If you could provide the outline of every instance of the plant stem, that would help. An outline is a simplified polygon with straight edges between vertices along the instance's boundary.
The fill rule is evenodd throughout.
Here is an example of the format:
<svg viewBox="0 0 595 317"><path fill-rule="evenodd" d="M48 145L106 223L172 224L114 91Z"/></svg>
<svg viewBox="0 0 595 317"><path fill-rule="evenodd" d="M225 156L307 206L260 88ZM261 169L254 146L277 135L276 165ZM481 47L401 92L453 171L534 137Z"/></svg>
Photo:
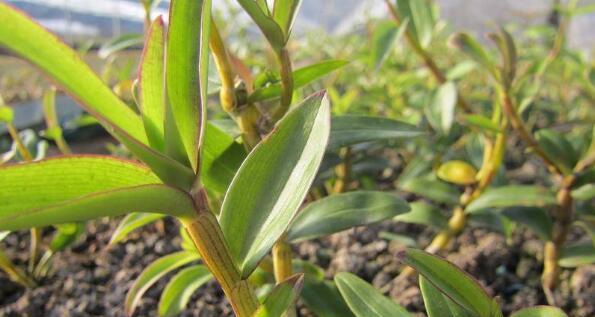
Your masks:
<svg viewBox="0 0 595 317"><path fill-rule="evenodd" d="M422 60L426 67L430 72L438 83L443 84L447 82L447 78L437 65L437 64L432 56L427 50L423 48L411 32L405 31L405 36L410 46L413 50ZM402 20L395 6L387 0L385 0L386 5L393 20L398 26L402 26ZM460 91L457 91L457 105L466 113L470 113L472 112L471 108L465 98L461 95Z"/></svg>
<svg viewBox="0 0 595 317"><path fill-rule="evenodd" d="M275 55L280 66L280 70L282 91L280 104L278 108L274 112L272 117L274 122L279 121L287 112L291 104L293 93L293 79L292 66L288 50L285 46L278 53L277 51Z"/></svg>
<svg viewBox="0 0 595 317"><path fill-rule="evenodd" d="M200 191L195 200L197 215L194 219L182 220L187 231L194 242L204 262L221 286L237 317L251 317L258 308L259 304L253 289L247 280L242 280L241 275L232 257L220 227L216 218L208 208L204 191Z"/></svg>
<svg viewBox="0 0 595 317"><path fill-rule="evenodd" d="M351 159L352 152L350 147L346 147L341 149L340 153L343 162L335 168L335 172L337 179L334 185L333 193L342 193L348 190L348 187L351 180L351 168L352 164Z"/></svg>
<svg viewBox="0 0 595 317"><path fill-rule="evenodd" d="M7 124L8 131L11 137L15 143L17 148L18 153L20 154L23 159L23 160L28 161L28 162L33 160L33 157L29 150L26 147L22 141L15 126L12 124Z"/></svg>
<svg viewBox="0 0 595 317"><path fill-rule="evenodd" d="M16 266L6 255L5 253L0 250L0 269L6 272L11 280L20 284L26 288L32 288L36 286L35 282L23 271Z"/></svg>
<svg viewBox="0 0 595 317"><path fill-rule="evenodd" d="M292 260L292 252L291 247L286 240L286 236L284 234L279 240L273 247L272 252L274 273L275 279L278 284L293 275Z"/></svg>

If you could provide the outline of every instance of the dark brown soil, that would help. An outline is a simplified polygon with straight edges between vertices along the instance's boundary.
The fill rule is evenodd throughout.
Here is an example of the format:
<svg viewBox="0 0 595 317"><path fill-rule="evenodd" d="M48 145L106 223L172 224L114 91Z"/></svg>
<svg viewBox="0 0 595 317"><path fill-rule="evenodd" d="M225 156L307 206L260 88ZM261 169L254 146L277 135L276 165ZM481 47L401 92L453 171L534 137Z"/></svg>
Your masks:
<svg viewBox="0 0 595 317"><path fill-rule="evenodd" d="M160 232L156 226L151 226L131 235L129 242L106 249L107 241L118 222L104 220L89 224L87 234L83 241L73 249L60 255L55 262L56 272L36 289L25 291L10 281L0 272L0 316L45 316L49 317L70 316L123 316L123 302L127 291L142 269L159 257L173 252L179 249L180 240L176 223L170 219L165 221L165 232ZM542 243L526 232L520 231L508 243L501 235L478 229L472 229L467 231L452 244L448 259L478 278L490 294L499 297L506 315L521 308L545 303L545 298L540 288L539 277L541 266L538 260L542 251ZM300 258L314 262L326 269L328 277L339 271L350 271L369 281L412 311L418 311L422 317L423 307L416 284L394 281L401 268L394 255L403 248L397 243L380 239L378 234L383 231L420 236L421 243L425 243L431 236L431 231L414 225L398 224L389 222L366 228L354 229L325 238L297 245L294 249ZM587 266L573 272L564 271L562 284L556 295L565 311L571 316L586 317L595 315L595 266ZM184 316L231 316L231 312L218 287L212 282L197 292ZM158 300L167 278L149 290L135 316L155 316ZM12 258L22 263L25 259L15 253L26 254L27 236L11 235L5 242L10 248ZM306 309L300 308L301 315L310 316Z"/></svg>

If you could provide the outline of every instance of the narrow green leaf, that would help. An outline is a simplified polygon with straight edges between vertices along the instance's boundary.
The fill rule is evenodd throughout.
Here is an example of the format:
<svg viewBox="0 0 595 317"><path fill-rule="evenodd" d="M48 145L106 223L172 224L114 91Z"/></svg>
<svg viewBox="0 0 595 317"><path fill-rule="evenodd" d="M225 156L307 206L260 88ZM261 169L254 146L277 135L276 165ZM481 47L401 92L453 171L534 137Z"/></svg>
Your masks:
<svg viewBox="0 0 595 317"><path fill-rule="evenodd" d="M135 212L127 215L121 220L118 226L112 234L109 244L112 245L116 244L125 240L128 235L132 232L140 228L156 221L165 217L165 215L161 214L145 213L141 213Z"/></svg>
<svg viewBox="0 0 595 317"><path fill-rule="evenodd" d="M466 60L466 61L461 62L452 67L447 73L446 76L447 80L451 81L455 81L462 78L477 68L477 64L473 61Z"/></svg>
<svg viewBox="0 0 595 317"><path fill-rule="evenodd" d="M517 54L516 47L514 41L512 37L505 29L501 28L500 32L487 35L496 45L502 57L502 62L501 71L504 87L509 87L514 79L516 72Z"/></svg>
<svg viewBox="0 0 595 317"><path fill-rule="evenodd" d="M54 253L63 251L68 247L77 241L81 235L85 232L86 227L84 223L69 223L56 226L56 232L50 243L49 248Z"/></svg>
<svg viewBox="0 0 595 317"><path fill-rule="evenodd" d="M354 316L350 309L345 302L337 288L334 282L330 281L311 278L307 275L305 280L304 287L301 295L301 299L304 303L305 306L319 317L350 317Z"/></svg>
<svg viewBox="0 0 595 317"><path fill-rule="evenodd" d="M4 240L10 233L9 231L0 231L0 242Z"/></svg>
<svg viewBox="0 0 595 317"><path fill-rule="evenodd" d="M358 277L350 273L343 272L337 274L334 279L337 287L353 313L358 317L393 317L404 316L406 317L413 316L402 307L390 299L384 296L372 286Z"/></svg>
<svg viewBox="0 0 595 317"><path fill-rule="evenodd" d="M104 59L118 52L122 51L126 49L135 47L143 44L143 34L138 34L124 34L113 39L107 42L101 46L98 52L98 56Z"/></svg>
<svg viewBox="0 0 595 317"><path fill-rule="evenodd" d="M366 142L377 141L382 141L402 139L417 137L423 135L423 132L414 126L406 123L386 118L366 116L345 115L343 116L336 116L332 118L331 135L329 149L335 150L345 146L353 145Z"/></svg>
<svg viewBox="0 0 595 317"><path fill-rule="evenodd" d="M578 161L579 155L573 147L569 140L564 137L561 133L546 129L541 129L535 135L537 140L541 147L546 153L557 165L561 167L566 174L572 173L574 167Z"/></svg>
<svg viewBox="0 0 595 317"><path fill-rule="evenodd" d="M274 50L279 51L283 48L286 42L286 38L281 27L269 14L268 10L263 11L263 6L266 7L266 2L262 0L262 7L256 0L237 0L237 1L249 15L261 30Z"/></svg>
<svg viewBox="0 0 595 317"><path fill-rule="evenodd" d="M520 310L512 314L510 317L568 317L560 308L548 306L535 306L537 307L532 307Z"/></svg>
<svg viewBox="0 0 595 317"><path fill-rule="evenodd" d="M455 84L451 82L446 82L439 87L434 97L432 106L435 111L440 114L440 126L443 132L447 135L450 131L454 121L457 98L457 90Z"/></svg>
<svg viewBox="0 0 595 317"><path fill-rule="evenodd" d="M158 259L145 268L135 281L131 288L128 292L125 301L125 311L127 316L132 316L141 299L145 292L161 278L174 270L192 262L201 259L197 252L180 251L163 257Z"/></svg>
<svg viewBox="0 0 595 317"><path fill-rule="evenodd" d="M421 46L425 48L430 44L433 35L434 21L431 8L429 2L422 0L396 0L399 13L402 19L408 18L412 22L409 28L409 30Z"/></svg>
<svg viewBox="0 0 595 317"><path fill-rule="evenodd" d="M243 277L248 276L267 252L288 227L307 193L322 160L330 131L330 111L328 101L325 94L319 93L310 97L288 114L278 125L273 132L262 141L249 155L240 168L232 182L223 203L220 222L231 252L240 268Z"/></svg>
<svg viewBox="0 0 595 317"><path fill-rule="evenodd" d="M49 75L68 92L81 102L85 109L100 119L103 124L112 127L118 127L128 135L142 143L146 143L146 137L142 123L139 117L110 90L102 81L80 58L78 54L57 38L25 15L6 4L0 2L0 20L4 22L0 31L0 45L8 48L40 68Z"/></svg>
<svg viewBox="0 0 595 317"><path fill-rule="evenodd" d="M200 145L202 140L205 112L208 66L208 42L210 27L211 0L191 1L173 0L170 5L170 18L167 38L166 75L167 99L171 107L173 115L189 160L195 172L198 171Z"/></svg>
<svg viewBox="0 0 595 317"><path fill-rule="evenodd" d="M477 127L483 130L488 130L494 132L501 132L501 131L498 125L496 124L490 119L481 115L471 114L469 115L464 115L464 119L467 124Z"/></svg>
<svg viewBox="0 0 595 317"><path fill-rule="evenodd" d="M524 207L512 207L506 208L501 211L502 214L513 221L525 225L536 233L542 240L547 241L551 238L553 224L550 216L548 212L542 208L534 207Z"/></svg>
<svg viewBox="0 0 595 317"><path fill-rule="evenodd" d="M436 207L422 201L418 201L410 204L411 210L408 212L394 217L395 221L420 224L432 226L438 229L441 229L446 227L448 220L446 216Z"/></svg>
<svg viewBox="0 0 595 317"><path fill-rule="evenodd" d="M160 317L171 317L178 316L186 307L195 291L213 278L208 269L202 265L196 265L182 270L178 273L169 281L160 298L158 311Z"/></svg>
<svg viewBox="0 0 595 317"><path fill-rule="evenodd" d="M595 199L595 184L586 184L572 191L572 197L577 200L586 201L592 200Z"/></svg>
<svg viewBox="0 0 595 317"><path fill-rule="evenodd" d="M285 313L294 308L304 283L304 274L296 274L276 286L268 296L264 302L254 314L253 317L280 317L285 316Z"/></svg>
<svg viewBox="0 0 595 317"><path fill-rule="evenodd" d="M321 237L345 230L354 227L370 224L388 219L409 210L408 204L398 196L389 193L369 191L356 191L358 192L347 193L330 196L310 204L296 216L288 232L288 240L295 242Z"/></svg>
<svg viewBox="0 0 595 317"><path fill-rule="evenodd" d="M428 198L437 202L451 204L458 204L460 193L456 187L442 181L425 177L426 178L415 178L406 180L400 184L400 188L405 191L424 197Z"/></svg>
<svg viewBox="0 0 595 317"><path fill-rule="evenodd" d="M384 21L379 24L374 32L372 43L371 63L377 71L383 64L396 43L400 40L406 31L409 21L407 18L398 28L393 21Z"/></svg>
<svg viewBox="0 0 595 317"><path fill-rule="evenodd" d="M301 88L323 77L328 74L341 68L348 64L348 61L338 60L328 60L298 69L293 72L294 90ZM278 98L281 96L282 88L281 83L275 83L262 88L256 89L248 98L249 102L257 102L267 100L274 98Z"/></svg>
<svg viewBox="0 0 595 317"><path fill-rule="evenodd" d="M159 16L152 24L150 29L147 35L147 39L139 68L139 104L142 115L144 125L149 142L153 148L164 151L165 94L165 49L164 28L163 19Z"/></svg>
<svg viewBox="0 0 595 317"><path fill-rule="evenodd" d="M556 199L554 193L547 189L538 186L530 185L509 185L500 187L490 188L482 195L470 203L466 209L466 212L472 213L482 209L496 207L501 208L519 206L530 206L541 207L556 204Z"/></svg>
<svg viewBox="0 0 595 317"><path fill-rule="evenodd" d="M295 18L299 9L301 5L302 0L275 0L273 10L273 17L277 24L280 26L284 33L286 41L289 38Z"/></svg>
<svg viewBox="0 0 595 317"><path fill-rule="evenodd" d="M573 268L578 267L583 265L587 265L595 263L595 246L589 240L589 242L565 246L562 249L559 261L559 265L566 268Z"/></svg>
<svg viewBox="0 0 595 317"><path fill-rule="evenodd" d="M243 146L235 141L233 137L222 130L214 124L207 122L205 131L204 142L202 149L201 160L201 180L205 187L220 193L225 193L240 166L247 154Z"/></svg>
<svg viewBox="0 0 595 317"><path fill-rule="evenodd" d="M473 315L451 300L447 296L443 294L423 276L419 276L419 280L420 290L421 290L428 317L473 317Z"/></svg>
<svg viewBox="0 0 595 317"><path fill-rule="evenodd" d="M404 263L412 267L417 271L442 293L446 295L452 300L474 314L481 317L486 317L501 316L498 306L487 294L477 281L454 265L436 256L420 250L412 249L407 249L401 256Z"/></svg>

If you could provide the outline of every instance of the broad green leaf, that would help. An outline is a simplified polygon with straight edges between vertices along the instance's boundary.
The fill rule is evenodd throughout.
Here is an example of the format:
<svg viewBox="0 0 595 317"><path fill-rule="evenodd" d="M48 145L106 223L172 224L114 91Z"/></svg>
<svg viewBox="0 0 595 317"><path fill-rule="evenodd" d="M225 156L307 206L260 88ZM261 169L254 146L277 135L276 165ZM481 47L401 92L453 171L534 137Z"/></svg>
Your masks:
<svg viewBox="0 0 595 317"><path fill-rule="evenodd" d="M337 287L353 313L358 317L393 317L404 316L408 317L412 315L394 301L384 296L372 286L360 278L350 273L343 272L337 274L334 279Z"/></svg>
<svg viewBox="0 0 595 317"><path fill-rule="evenodd" d="M402 222L429 225L439 229L445 228L448 222L447 217L436 207L422 201L418 201L410 204L411 210L408 212L394 217L394 220Z"/></svg>
<svg viewBox="0 0 595 317"><path fill-rule="evenodd" d="M268 296L264 302L254 314L253 317L280 317L285 316L285 313L294 308L304 283L304 278L303 274L298 274L291 277L277 285Z"/></svg>
<svg viewBox="0 0 595 317"><path fill-rule="evenodd" d="M122 51L126 49L135 47L139 46L143 44L143 34L138 34L124 34L113 39L107 42L101 46L98 52L98 56L104 59L118 52Z"/></svg>
<svg viewBox="0 0 595 317"><path fill-rule="evenodd" d="M423 135L423 132L414 126L406 123L386 118L366 116L345 115L332 117L331 137L329 145L329 149L335 150L345 146L353 145L366 142L393 140L417 137Z"/></svg>
<svg viewBox="0 0 595 317"><path fill-rule="evenodd" d="M457 188L449 184L436 179L424 178L413 178L400 183L400 188L403 190L420 196L425 197L440 203L455 204L459 203L459 197L461 193L457 190Z"/></svg>
<svg viewBox="0 0 595 317"><path fill-rule="evenodd" d="M468 124L479 128L483 130L488 130L494 132L501 132L501 131L497 124L496 124L490 119L481 115L474 114L470 114L468 115L464 115L464 121Z"/></svg>
<svg viewBox="0 0 595 317"><path fill-rule="evenodd" d="M330 131L330 109L325 94L319 93L310 97L288 114L278 125L247 157L232 182L223 203L220 222L231 252L239 267L243 277L248 276L281 235L285 232L307 193L322 160Z"/></svg>
<svg viewBox="0 0 595 317"><path fill-rule="evenodd" d="M290 36L293 24L302 2L302 0L275 0L273 10L273 18L283 31L286 39Z"/></svg>
<svg viewBox="0 0 595 317"><path fill-rule="evenodd" d="M243 146L235 141L233 137L222 130L214 124L207 122L205 131L204 142L202 149L201 160L201 180L205 187L220 193L225 193L237 171L246 156L246 152Z"/></svg>
<svg viewBox="0 0 595 317"><path fill-rule="evenodd" d="M435 95L433 100L432 107L436 113L440 113L440 127L442 131L447 135L450 131L454 120L457 101L457 90L455 84L451 82L446 82L439 87Z"/></svg>
<svg viewBox="0 0 595 317"><path fill-rule="evenodd" d="M501 213L508 218L515 222L525 225L536 233L539 237L545 241L548 241L551 237L553 224L548 212L542 208L534 207L510 207L502 210Z"/></svg>
<svg viewBox="0 0 595 317"><path fill-rule="evenodd" d="M553 160L566 174L570 174L578 161L579 155L568 140L561 133L546 129L541 129L536 134L536 139L542 149L546 152L547 156Z"/></svg>
<svg viewBox="0 0 595 317"><path fill-rule="evenodd" d="M120 222L118 226L112 234L109 244L113 245L125 240L128 235L132 232L140 228L156 221L165 217L163 214L143 213L134 212L127 215Z"/></svg>
<svg viewBox="0 0 595 317"><path fill-rule="evenodd" d="M454 265L436 256L420 250L412 249L408 249L400 255L403 262L412 267L417 271L442 293L461 306L476 315L482 317L502 316L497 303L491 299L477 281Z"/></svg>
<svg viewBox="0 0 595 317"><path fill-rule="evenodd" d="M490 188L466 207L466 212L472 213L482 209L496 207L501 208L519 206L528 206L541 207L556 204L556 199L554 193L547 189L538 186L530 185L509 185L507 186Z"/></svg>
<svg viewBox="0 0 595 317"><path fill-rule="evenodd" d="M587 265L595 263L595 246L590 241L585 243L564 246L562 249L559 261L559 266L567 268L573 268L578 267L583 265Z"/></svg>
<svg viewBox="0 0 595 317"><path fill-rule="evenodd" d="M179 251L179 252L168 255L158 259L145 268L135 281L131 288L128 292L125 301L125 311L127 316L132 316L142 297L147 290L163 277L174 270L192 262L201 259L197 252Z"/></svg>
<svg viewBox="0 0 595 317"><path fill-rule="evenodd" d="M399 13L402 19L408 18L411 22L409 30L421 46L425 48L430 44L433 35L434 21L432 14L432 10L428 1L422 0L396 0Z"/></svg>
<svg viewBox="0 0 595 317"><path fill-rule="evenodd" d="M268 10L263 10L263 6L266 7L266 3L260 4L254 0L236 0L238 2L258 26L274 50L279 51L283 48L287 40L281 27L269 14Z"/></svg>
<svg viewBox="0 0 595 317"><path fill-rule="evenodd" d="M476 62L490 72L490 74L497 79L496 68L492 59L480 44L472 37L468 34L464 33L456 33L449 39L449 43L453 46L457 48L470 57Z"/></svg>
<svg viewBox="0 0 595 317"><path fill-rule="evenodd" d="M511 317L567 317L566 313L563 312L560 308L548 306L535 306L537 307L532 307L520 310L509 316Z"/></svg>
<svg viewBox="0 0 595 317"><path fill-rule="evenodd" d="M196 290L213 278L208 269L202 265L196 265L182 270L178 273L169 281L160 298L158 311L160 317L172 317L177 316L185 309Z"/></svg>
<svg viewBox="0 0 595 317"><path fill-rule="evenodd" d="M342 297L335 284L331 281L313 279L306 275L304 286L301 296L301 299L306 307L319 317L350 317L354 316Z"/></svg>
<svg viewBox="0 0 595 317"><path fill-rule="evenodd" d="M103 124L109 127L117 127L131 137L146 144L146 137L142 123L138 115L118 98L87 65L80 58L78 54L57 38L28 17L4 3L0 3L0 19L3 25L0 29L0 45L8 48L40 68L49 75L67 91L80 101L85 109L100 119Z"/></svg>
<svg viewBox="0 0 595 317"><path fill-rule="evenodd" d="M468 185L472 184L476 182L476 178L477 170L471 165L465 161L453 160L445 163L440 166L437 171L437 176L441 179L448 182L460 185Z"/></svg>
<svg viewBox="0 0 595 317"><path fill-rule="evenodd" d="M54 253L63 251L68 247L77 241L81 235L85 232L86 227L84 223L69 223L56 226L56 232L50 243L49 248Z"/></svg>
<svg viewBox="0 0 595 317"><path fill-rule="evenodd" d="M321 78L330 73L343 67L349 63L347 61L339 60L328 60L298 69L293 72L294 90L301 88ZM281 83L275 83L255 90L248 98L248 102L257 102L279 97L281 96L282 88Z"/></svg>
<svg viewBox="0 0 595 317"><path fill-rule="evenodd" d="M139 94L139 105L142 115L144 126L147 134L148 140L152 147L164 151L165 96L165 44L163 19L159 16L152 24L147 36L147 40L145 46L141 59L141 63L139 69L139 82L138 86Z"/></svg>
<svg viewBox="0 0 595 317"><path fill-rule="evenodd" d="M473 315L454 302L447 296L443 294L423 276L419 276L419 284L422 294L428 317L473 317Z"/></svg>
<svg viewBox="0 0 595 317"><path fill-rule="evenodd" d="M383 231L378 234L379 238L391 241L393 241L401 245L408 247L417 247L418 245L416 240L410 237L405 235L392 233L390 232Z"/></svg>
<svg viewBox="0 0 595 317"><path fill-rule="evenodd" d="M191 1L173 0L170 5L170 18L167 39L166 68L166 78L167 98L189 160L196 173L198 169L200 147L202 142L203 130L206 115L205 108L207 99L208 51L208 42L210 30L210 24L211 0Z"/></svg>
<svg viewBox="0 0 595 317"><path fill-rule="evenodd" d="M409 210L408 204L400 197L390 193L367 191L358 191L356 192L333 195L322 199L310 204L297 215L288 232L288 240L295 242L321 237L345 230L354 227L370 224L388 219Z"/></svg>
<svg viewBox="0 0 595 317"><path fill-rule="evenodd" d="M377 71L381 67L396 43L401 39L407 28L409 21L407 18L398 28L393 21L384 21L379 24L374 32L372 43L371 63Z"/></svg>

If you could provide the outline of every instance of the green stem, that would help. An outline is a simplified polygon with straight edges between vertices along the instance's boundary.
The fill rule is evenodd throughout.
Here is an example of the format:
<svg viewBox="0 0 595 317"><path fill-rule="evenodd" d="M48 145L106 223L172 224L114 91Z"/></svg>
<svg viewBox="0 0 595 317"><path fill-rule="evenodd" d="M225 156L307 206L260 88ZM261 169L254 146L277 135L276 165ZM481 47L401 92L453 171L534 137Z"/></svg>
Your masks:
<svg viewBox="0 0 595 317"><path fill-rule="evenodd" d="M292 100L293 92L293 87L294 83L293 81L292 66L288 50L284 46L280 52L276 53L277 61L280 66L280 70L282 91L280 104L273 114L273 121L276 122L282 118L289 109Z"/></svg>
<svg viewBox="0 0 595 317"><path fill-rule="evenodd" d="M6 255L5 253L0 250L0 268L8 274L9 278L15 282L20 284L26 288L34 288L36 285L34 281L23 271L16 266Z"/></svg>

